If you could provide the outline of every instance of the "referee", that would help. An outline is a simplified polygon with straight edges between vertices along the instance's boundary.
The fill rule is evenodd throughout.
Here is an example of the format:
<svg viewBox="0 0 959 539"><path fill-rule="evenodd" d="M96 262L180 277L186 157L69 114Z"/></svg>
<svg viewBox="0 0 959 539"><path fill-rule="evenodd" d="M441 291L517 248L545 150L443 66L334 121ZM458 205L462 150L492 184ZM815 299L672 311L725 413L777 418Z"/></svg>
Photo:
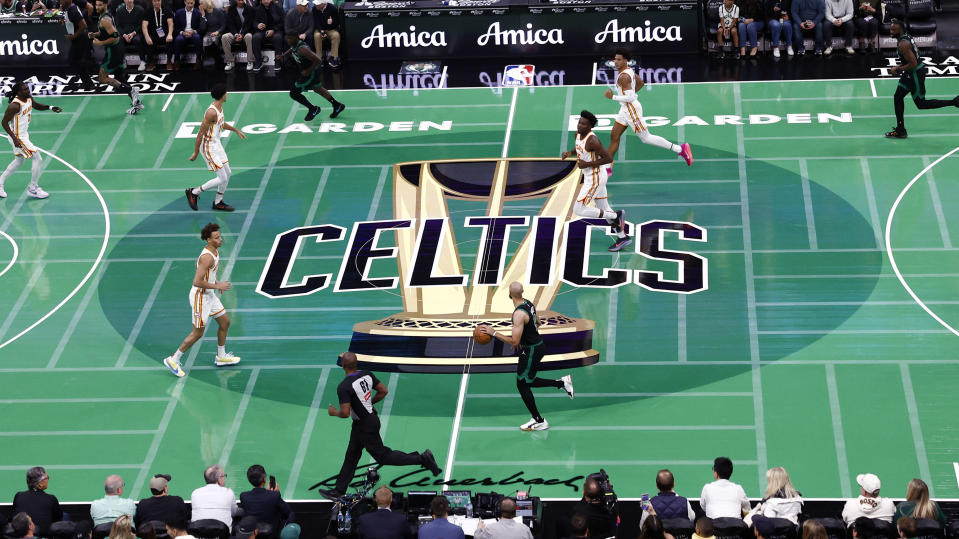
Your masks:
<svg viewBox="0 0 959 539"><path fill-rule="evenodd" d="M907 132L904 126L904 99L907 94L911 94L914 102L919 109L935 109L950 106L959 106L959 95L951 100L926 100L925 95L925 66L920 60L917 48L910 35L905 32L904 24L900 19L892 18L890 28L890 35L897 39L897 56L900 64L891 69L892 75L900 75L898 86L894 96L895 111L897 123L896 127L884 136L891 138L907 139Z"/></svg>
<svg viewBox="0 0 959 539"><path fill-rule="evenodd" d="M567 375L558 380L551 380L536 377L542 359L546 354L545 346L538 330L539 323L535 307L529 300L523 298L523 286L514 280L509 286L509 296L514 305L511 334L500 334L488 325L480 326L484 332L519 350L517 369L517 385L521 398L531 414L531 420L519 427L524 431L536 431L549 429L549 423L539 414L531 388L536 387L552 387L565 390L571 399L575 396L571 376Z"/></svg>
<svg viewBox="0 0 959 539"><path fill-rule="evenodd" d="M353 420L350 437L343 464L333 490L319 490L320 494L327 498L335 501L345 494L350 482L354 478L356 467L364 449L381 465L421 465L431 471L434 476L442 473L431 451L427 449L421 453L408 453L392 450L384 445L379 433L380 423L374 404L382 400L389 391L370 371L358 371L356 354L346 351L338 357L346 376L336 389L341 407L329 405L328 415L343 418L351 417Z"/></svg>

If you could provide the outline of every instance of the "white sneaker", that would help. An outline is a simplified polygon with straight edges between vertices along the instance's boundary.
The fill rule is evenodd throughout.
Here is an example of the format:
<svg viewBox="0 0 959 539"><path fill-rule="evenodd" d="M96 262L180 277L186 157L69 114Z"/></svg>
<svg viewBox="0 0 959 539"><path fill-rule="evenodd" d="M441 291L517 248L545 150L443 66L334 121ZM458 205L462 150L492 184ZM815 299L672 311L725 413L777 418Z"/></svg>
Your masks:
<svg viewBox="0 0 959 539"><path fill-rule="evenodd" d="M146 107L139 101L137 101L137 103L127 110L127 114L134 115L143 110Z"/></svg>
<svg viewBox="0 0 959 539"><path fill-rule="evenodd" d="M6 198L7 196L7 194L3 187L0 187L0 198Z"/></svg>
<svg viewBox="0 0 959 539"><path fill-rule="evenodd" d="M234 62L227 62L224 67L224 71L231 71L233 70L235 65Z"/></svg>
<svg viewBox="0 0 959 539"><path fill-rule="evenodd" d="M28 188L27 193L28 196L39 199L44 199L49 197L49 193L45 191L39 186L33 188Z"/></svg>
<svg viewBox="0 0 959 539"><path fill-rule="evenodd" d="M561 380L563 383L563 388L565 392L569 395L570 399L574 399L574 389L572 381L571 375L566 375L561 378Z"/></svg>
<svg viewBox="0 0 959 539"><path fill-rule="evenodd" d="M787 55L789 56L793 56L794 54L794 50L792 46L790 45L791 46L787 46Z"/></svg>
<svg viewBox="0 0 959 539"><path fill-rule="evenodd" d="M164 365L177 377L183 377L187 374L182 369L181 365L172 358L172 356L169 356L163 360Z"/></svg>
<svg viewBox="0 0 959 539"><path fill-rule="evenodd" d="M234 365L240 362L241 358L235 355L231 352L227 352L222 356L217 355L215 361L215 366L223 366Z"/></svg>
<svg viewBox="0 0 959 539"><path fill-rule="evenodd" d="M828 46L823 53L826 57L827 56L831 55L833 51L833 47L832 46Z"/></svg>
<svg viewBox="0 0 959 539"><path fill-rule="evenodd" d="M855 55L855 50L851 47L846 47L846 51L848 55Z"/></svg>
<svg viewBox="0 0 959 539"><path fill-rule="evenodd" d="M781 52L779 47L774 47L773 50L773 56L776 58L780 58L781 56Z"/></svg>
<svg viewBox="0 0 959 539"><path fill-rule="evenodd" d="M520 427L521 430L529 432L530 431L541 431L546 430L550 427L548 423L545 419L541 422L538 422L534 419L532 419Z"/></svg>
<svg viewBox="0 0 959 539"><path fill-rule="evenodd" d="M246 69L248 70L246 71L253 71L254 69L254 64L252 61L248 60Z"/></svg>
<svg viewBox="0 0 959 539"><path fill-rule="evenodd" d="M142 72L146 70L146 63L141 61L139 64L137 71Z"/></svg>

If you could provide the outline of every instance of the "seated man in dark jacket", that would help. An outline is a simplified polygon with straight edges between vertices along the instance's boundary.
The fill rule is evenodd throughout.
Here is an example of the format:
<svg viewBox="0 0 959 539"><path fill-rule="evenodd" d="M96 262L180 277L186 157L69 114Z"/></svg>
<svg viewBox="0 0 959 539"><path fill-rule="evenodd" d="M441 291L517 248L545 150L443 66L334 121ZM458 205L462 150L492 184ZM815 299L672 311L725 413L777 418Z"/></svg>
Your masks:
<svg viewBox="0 0 959 539"><path fill-rule="evenodd" d="M266 489L267 475L263 466L256 464L249 467L247 471L247 477L254 489L240 494L240 503L246 515L255 517L259 523L266 523L272 526L274 536L279 538L281 528L293 522L293 514L290 508L280 495L279 486L275 484Z"/></svg>
<svg viewBox="0 0 959 539"><path fill-rule="evenodd" d="M168 484L171 479L171 475L157 474L149 481L149 488L153 496L139 501L134 521L136 527L139 528L144 522L157 521L164 523L168 520L181 517L189 519L190 513L182 497L169 495L169 488Z"/></svg>
<svg viewBox="0 0 959 539"><path fill-rule="evenodd" d="M198 70L202 68L202 54L203 50L202 41L206 25L206 20L201 10L195 8L195 0L185 0L185 7L176 11L174 17L174 51L175 61L173 69L177 69L182 59L182 55L187 44L191 44L197 56L194 69Z"/></svg>
<svg viewBox="0 0 959 539"><path fill-rule="evenodd" d="M658 494L649 500L655 514L664 519L684 518L694 523L695 519L695 513L687 499L674 493L675 484L673 475L669 469L663 469L658 472L656 479ZM641 516L640 527L651 512L643 511Z"/></svg>
<svg viewBox="0 0 959 539"><path fill-rule="evenodd" d="M45 492L48 486L49 478L43 467L34 467L27 470L26 479L28 490L16 493L13 502L13 513L27 513L31 518L36 528L37 535L42 536L47 534L51 523L62 520L63 516L57 497Z"/></svg>
<svg viewBox="0 0 959 539"><path fill-rule="evenodd" d="M255 20L253 40L254 66L252 71L259 71L262 67L262 47L264 40L272 43L276 55L283 53L285 44L284 29L284 22L285 16L281 7L272 0L261 0L255 11Z"/></svg>
<svg viewBox="0 0 959 539"><path fill-rule="evenodd" d="M375 491L374 498L377 505L377 510L363 515L359 518L358 535L361 539L404 539L412 537L410 527L404 514L392 512L391 507L393 496L389 488L382 486Z"/></svg>
<svg viewBox="0 0 959 539"><path fill-rule="evenodd" d="M231 46L236 42L242 42L246 44L247 60L247 71L253 71L253 32L255 21L255 9L245 0L235 0L227 13L225 33L221 36L221 43L225 62L224 71L231 71L234 67L236 61Z"/></svg>

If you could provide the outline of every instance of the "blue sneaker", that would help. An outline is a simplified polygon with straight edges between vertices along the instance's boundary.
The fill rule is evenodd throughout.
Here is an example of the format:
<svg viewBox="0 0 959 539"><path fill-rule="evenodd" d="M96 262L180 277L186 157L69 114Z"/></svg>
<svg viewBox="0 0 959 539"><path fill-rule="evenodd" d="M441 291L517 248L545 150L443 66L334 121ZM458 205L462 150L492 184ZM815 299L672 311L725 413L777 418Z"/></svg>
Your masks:
<svg viewBox="0 0 959 539"><path fill-rule="evenodd" d="M619 238L613 245L608 248L608 251L613 252L617 252L621 250L628 245L632 244L632 239L628 237Z"/></svg>

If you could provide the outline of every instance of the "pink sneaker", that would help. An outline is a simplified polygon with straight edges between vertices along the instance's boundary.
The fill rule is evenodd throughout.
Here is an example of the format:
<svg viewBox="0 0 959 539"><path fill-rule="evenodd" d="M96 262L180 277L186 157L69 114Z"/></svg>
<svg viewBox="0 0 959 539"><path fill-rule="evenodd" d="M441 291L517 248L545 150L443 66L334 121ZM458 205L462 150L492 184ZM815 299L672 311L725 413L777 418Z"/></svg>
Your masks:
<svg viewBox="0 0 959 539"><path fill-rule="evenodd" d="M690 145L687 143L683 143L681 146L681 151L679 154L686 162L689 167L693 164L693 158Z"/></svg>

